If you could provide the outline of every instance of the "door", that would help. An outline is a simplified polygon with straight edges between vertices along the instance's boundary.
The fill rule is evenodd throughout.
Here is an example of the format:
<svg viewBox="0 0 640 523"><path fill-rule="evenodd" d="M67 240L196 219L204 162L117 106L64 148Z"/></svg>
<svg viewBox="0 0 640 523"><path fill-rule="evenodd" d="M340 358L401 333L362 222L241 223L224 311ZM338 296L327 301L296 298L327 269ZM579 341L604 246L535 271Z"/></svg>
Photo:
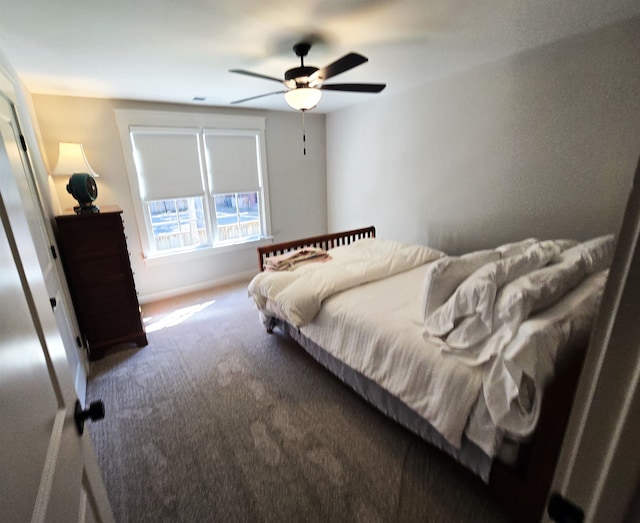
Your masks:
<svg viewBox="0 0 640 523"><path fill-rule="evenodd" d="M26 151L25 143L17 118L10 88L5 92L5 84L0 83L0 138L4 145L19 191L40 266L43 273L48 294L54 309L54 313L64 344L69 364L71 368L77 393L80 398L84 398L86 390L87 365L80 342L79 330L76 323L70 298L60 279L63 272L60 260L53 256L54 248L53 232L46 218L42 195L35 178Z"/></svg>
<svg viewBox="0 0 640 523"><path fill-rule="evenodd" d="M35 522L114 521L92 446L87 431L80 437L74 419L76 396L64 346L51 308L37 254L4 141L0 141L0 487L0 519L7 522Z"/></svg>

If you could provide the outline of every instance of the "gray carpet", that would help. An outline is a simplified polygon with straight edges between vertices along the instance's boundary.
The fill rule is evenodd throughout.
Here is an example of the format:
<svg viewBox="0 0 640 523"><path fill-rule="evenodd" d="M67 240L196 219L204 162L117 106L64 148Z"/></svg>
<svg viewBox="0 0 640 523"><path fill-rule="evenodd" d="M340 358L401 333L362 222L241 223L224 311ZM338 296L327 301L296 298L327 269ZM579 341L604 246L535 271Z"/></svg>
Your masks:
<svg viewBox="0 0 640 523"><path fill-rule="evenodd" d="M278 332L267 335L243 284L192 295L190 304L211 303L197 312L181 309L172 325L148 333L148 347L121 351L92 364L87 400L103 399L107 418L89 426L117 522L282 522L287 521L410 522L508 521L504 510L492 500L484 484L441 453L376 411L316 362L294 342ZM157 317L148 320L149 331L158 327Z"/></svg>

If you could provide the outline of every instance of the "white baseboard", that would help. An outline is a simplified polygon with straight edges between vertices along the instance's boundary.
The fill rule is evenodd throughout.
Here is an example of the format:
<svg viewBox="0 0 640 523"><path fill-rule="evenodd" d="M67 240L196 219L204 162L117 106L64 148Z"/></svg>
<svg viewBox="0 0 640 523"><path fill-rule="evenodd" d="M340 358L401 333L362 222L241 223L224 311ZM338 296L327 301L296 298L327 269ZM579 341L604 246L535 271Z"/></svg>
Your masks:
<svg viewBox="0 0 640 523"><path fill-rule="evenodd" d="M234 274L226 277L201 282L197 284L182 287L178 287L155 293L142 295L137 296L141 305L179 296L190 293L215 287L243 281L248 281L257 273L254 271L246 271L248 272Z"/></svg>

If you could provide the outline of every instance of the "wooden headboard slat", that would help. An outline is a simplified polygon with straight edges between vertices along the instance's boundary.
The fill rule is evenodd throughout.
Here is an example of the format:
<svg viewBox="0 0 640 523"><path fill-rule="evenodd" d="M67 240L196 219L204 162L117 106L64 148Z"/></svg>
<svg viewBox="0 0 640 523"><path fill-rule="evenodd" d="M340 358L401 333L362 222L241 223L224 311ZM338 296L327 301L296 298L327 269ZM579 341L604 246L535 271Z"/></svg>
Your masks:
<svg viewBox="0 0 640 523"><path fill-rule="evenodd" d="M328 250L333 248L350 244L357 240L371 237L375 237L375 226L335 233L332 233L269 245L256 248L258 253L260 272L264 269L264 262L266 258L273 256L280 255L298 249L306 247L316 247Z"/></svg>

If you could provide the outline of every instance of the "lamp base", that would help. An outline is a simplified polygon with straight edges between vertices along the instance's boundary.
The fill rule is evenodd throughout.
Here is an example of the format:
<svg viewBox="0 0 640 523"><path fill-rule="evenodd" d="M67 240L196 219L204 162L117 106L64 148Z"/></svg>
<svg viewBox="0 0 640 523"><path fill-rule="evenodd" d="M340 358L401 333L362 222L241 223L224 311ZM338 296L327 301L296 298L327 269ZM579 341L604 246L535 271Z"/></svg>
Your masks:
<svg viewBox="0 0 640 523"><path fill-rule="evenodd" d="M93 204L89 204L85 205L82 205L76 206L73 208L76 214L88 214L99 213L100 211L99 207Z"/></svg>

